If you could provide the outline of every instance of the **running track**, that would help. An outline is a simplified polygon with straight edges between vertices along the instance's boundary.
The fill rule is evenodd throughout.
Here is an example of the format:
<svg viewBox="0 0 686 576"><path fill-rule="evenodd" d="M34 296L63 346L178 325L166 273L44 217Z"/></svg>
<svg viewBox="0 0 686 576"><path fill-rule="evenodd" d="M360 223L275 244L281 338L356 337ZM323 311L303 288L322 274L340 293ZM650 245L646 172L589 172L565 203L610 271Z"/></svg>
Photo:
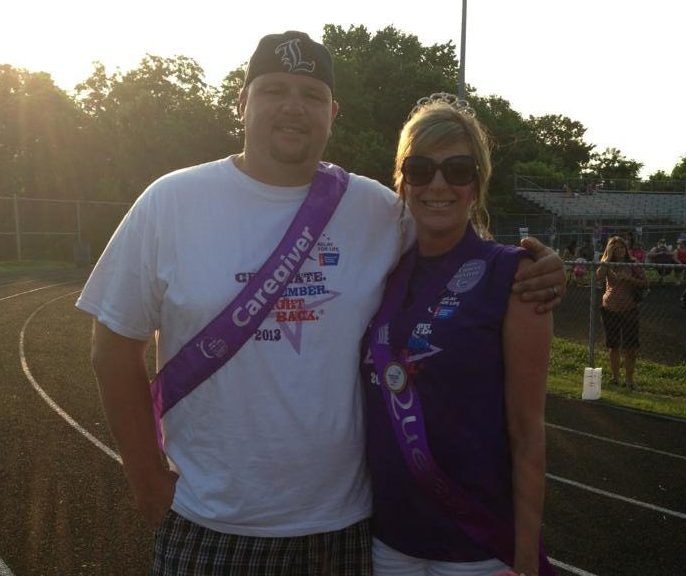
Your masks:
<svg viewBox="0 0 686 576"><path fill-rule="evenodd" d="M149 568L151 534L136 514L128 494L119 459L105 426L88 360L89 320L72 308L84 274L74 270L0 276L0 387L0 576L143 575ZM686 573L686 422L550 396L548 402L548 479L544 535L546 547L560 575L672 576Z"/></svg>

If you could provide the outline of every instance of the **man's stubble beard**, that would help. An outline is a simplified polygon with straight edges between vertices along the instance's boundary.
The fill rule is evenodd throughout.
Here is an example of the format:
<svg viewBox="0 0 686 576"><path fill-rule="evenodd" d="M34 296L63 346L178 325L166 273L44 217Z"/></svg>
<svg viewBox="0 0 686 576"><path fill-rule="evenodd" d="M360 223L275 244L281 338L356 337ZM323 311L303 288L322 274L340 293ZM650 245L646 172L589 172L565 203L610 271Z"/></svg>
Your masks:
<svg viewBox="0 0 686 576"><path fill-rule="evenodd" d="M279 162L286 164L302 164L308 161L311 157L310 148L311 148L310 144L306 143L297 149L285 150L273 143L270 147L270 154L272 158Z"/></svg>

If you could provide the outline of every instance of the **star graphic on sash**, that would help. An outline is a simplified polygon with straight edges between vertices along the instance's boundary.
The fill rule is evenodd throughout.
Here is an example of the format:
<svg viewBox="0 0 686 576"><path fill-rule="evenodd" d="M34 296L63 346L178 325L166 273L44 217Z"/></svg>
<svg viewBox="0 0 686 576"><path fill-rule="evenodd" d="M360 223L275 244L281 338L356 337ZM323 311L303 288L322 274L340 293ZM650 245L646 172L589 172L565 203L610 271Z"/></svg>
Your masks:
<svg viewBox="0 0 686 576"><path fill-rule="evenodd" d="M428 350L424 349L422 351L412 355L408 355L406 360L408 363L412 362L416 362L421 359L429 357L444 351L440 348L430 344Z"/></svg>
<svg viewBox="0 0 686 576"><path fill-rule="evenodd" d="M277 322L284 334L296 353L300 355L300 351L302 340L302 335L303 325L307 323L303 321L297 322L290 322L292 323ZM336 291L329 291L327 294L304 305L303 310L312 310L336 298L342 294ZM271 312L269 318L276 318L276 312ZM319 315L323 315L323 311L320 311Z"/></svg>

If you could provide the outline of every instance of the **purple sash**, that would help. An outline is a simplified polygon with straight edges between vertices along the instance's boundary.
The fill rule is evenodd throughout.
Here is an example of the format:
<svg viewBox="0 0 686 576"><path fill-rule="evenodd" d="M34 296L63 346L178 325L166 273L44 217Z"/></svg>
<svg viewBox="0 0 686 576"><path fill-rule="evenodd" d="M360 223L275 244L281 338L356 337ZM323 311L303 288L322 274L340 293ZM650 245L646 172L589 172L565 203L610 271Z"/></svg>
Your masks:
<svg viewBox="0 0 686 576"><path fill-rule="evenodd" d="M159 446L163 448L161 421L162 416L233 357L252 336L265 319L303 263L335 211L348 185L349 174L337 166L320 162L307 195L284 236L271 255L230 304L182 347L162 368L151 383L151 393Z"/></svg>
<svg viewBox="0 0 686 576"><path fill-rule="evenodd" d="M461 530L475 542L489 550L498 558L510 566L514 564L514 524L512 518L499 518L488 508L473 498L455 482L444 473L432 456L427 439L420 399L412 380L411 371L406 369L403 359L395 356L390 343L390 323L403 304L417 257L416 247L406 255L388 279L382 305L372 323L370 345L374 366L398 443L406 463L419 486L446 508ZM430 306L436 302L464 258L458 251L444 261L439 271L416 297L407 315L409 319L400 326L401 337L399 341L406 342L413 328L420 322L431 320ZM554 572L541 545L539 553L539 576L555 576ZM469 295L464 294L463 307Z"/></svg>

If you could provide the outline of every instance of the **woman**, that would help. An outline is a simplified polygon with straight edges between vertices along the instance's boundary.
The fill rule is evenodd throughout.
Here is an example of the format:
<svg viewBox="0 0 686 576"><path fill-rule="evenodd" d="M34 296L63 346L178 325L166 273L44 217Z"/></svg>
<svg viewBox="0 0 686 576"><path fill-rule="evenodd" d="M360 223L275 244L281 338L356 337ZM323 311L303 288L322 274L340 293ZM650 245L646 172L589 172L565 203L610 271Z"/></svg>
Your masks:
<svg viewBox="0 0 686 576"><path fill-rule="evenodd" d="M544 408L546 375L552 331L551 315L536 315L534 307L509 294L515 272L531 265L524 251L489 241L486 199L491 169L489 142L470 110L451 95L439 94L420 101L402 130L396 156L395 187L416 221L417 242L389 279L383 303L368 333L369 353L363 367L368 413L368 457L374 488L374 575L439 575L488 576L512 569L527 576L553 573L539 549L544 492L545 456Z"/></svg>
<svg viewBox="0 0 686 576"><path fill-rule="evenodd" d="M599 282L606 282L601 305L601 315L606 335L606 345L609 351L611 374L611 384L618 385L620 381L620 354L623 350L626 381L626 385L631 391L634 387L634 374L636 359L639 347L639 313L637 292L648 286L647 278L642 268L628 265L635 262L630 255L626 241L621 236L613 236L609 240L600 261L600 265L595 274ZM609 267L606 263L625 263L623 265Z"/></svg>

